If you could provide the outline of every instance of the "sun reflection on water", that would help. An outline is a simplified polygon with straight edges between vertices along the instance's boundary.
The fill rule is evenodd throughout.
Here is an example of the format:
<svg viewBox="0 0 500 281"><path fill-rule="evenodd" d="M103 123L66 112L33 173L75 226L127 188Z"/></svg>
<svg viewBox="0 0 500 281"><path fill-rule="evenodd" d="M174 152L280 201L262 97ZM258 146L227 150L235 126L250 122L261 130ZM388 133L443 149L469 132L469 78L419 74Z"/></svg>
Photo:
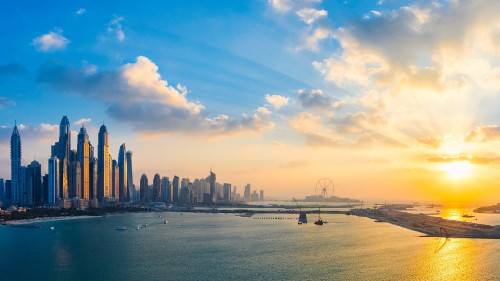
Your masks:
<svg viewBox="0 0 500 281"><path fill-rule="evenodd" d="M419 266L420 276L419 280L477 280L477 276L475 274L474 265L477 265L478 249L472 245L471 239L443 238L436 238L436 244L430 243L429 250L433 247L433 254L428 255L428 259L423 261Z"/></svg>

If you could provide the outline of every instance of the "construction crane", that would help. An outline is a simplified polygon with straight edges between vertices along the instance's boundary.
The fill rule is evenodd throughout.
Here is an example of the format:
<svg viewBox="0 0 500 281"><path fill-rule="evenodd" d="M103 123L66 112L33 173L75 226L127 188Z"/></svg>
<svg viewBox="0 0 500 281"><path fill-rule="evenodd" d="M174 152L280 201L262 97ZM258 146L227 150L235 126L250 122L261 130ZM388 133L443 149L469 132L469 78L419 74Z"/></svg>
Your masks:
<svg viewBox="0 0 500 281"><path fill-rule="evenodd" d="M302 210L300 206L295 198L293 198L293 200L295 204L299 210L299 213L298 224L307 224L307 219L306 212Z"/></svg>

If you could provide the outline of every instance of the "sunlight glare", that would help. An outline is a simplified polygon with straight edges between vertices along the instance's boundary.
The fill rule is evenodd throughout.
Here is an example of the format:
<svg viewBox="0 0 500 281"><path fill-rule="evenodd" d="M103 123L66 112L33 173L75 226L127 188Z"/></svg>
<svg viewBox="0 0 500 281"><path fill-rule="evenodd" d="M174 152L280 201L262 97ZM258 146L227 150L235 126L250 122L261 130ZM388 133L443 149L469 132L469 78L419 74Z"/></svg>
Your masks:
<svg viewBox="0 0 500 281"><path fill-rule="evenodd" d="M462 179L468 177L472 174L472 165L467 161L453 161L455 162L451 162L440 165L440 170L446 172L447 176L452 179Z"/></svg>

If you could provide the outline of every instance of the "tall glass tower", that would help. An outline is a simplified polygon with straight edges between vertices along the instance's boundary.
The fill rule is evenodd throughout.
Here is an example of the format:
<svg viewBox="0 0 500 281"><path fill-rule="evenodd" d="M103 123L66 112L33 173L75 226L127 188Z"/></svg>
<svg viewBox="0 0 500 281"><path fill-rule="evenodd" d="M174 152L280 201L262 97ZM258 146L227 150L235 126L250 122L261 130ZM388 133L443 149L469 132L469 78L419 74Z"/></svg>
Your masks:
<svg viewBox="0 0 500 281"><path fill-rule="evenodd" d="M118 162L119 176L118 185L120 197L119 200L121 202L126 202L128 198L127 189L128 191L128 186L127 182L128 178L128 171L127 154L125 146L125 143L120 146L118 158Z"/></svg>
<svg viewBox="0 0 500 281"><path fill-rule="evenodd" d="M11 162L11 182L12 194L11 192L12 200L12 204L16 204L20 203L20 180L19 176L21 165L22 149L21 144L21 140L19 132L16 123L11 136L10 148Z"/></svg>
<svg viewBox="0 0 500 281"><path fill-rule="evenodd" d="M80 193L82 198L86 200L90 200L90 170L89 172L90 166L90 146L89 137L85 128L82 126L78 135L77 142L77 160L80 164L81 180L81 186L80 184L81 189Z"/></svg>
<svg viewBox="0 0 500 281"><path fill-rule="evenodd" d="M110 163L111 163L110 159L108 137L108 132L106 126L103 124L100 128L98 136L98 175L97 198L100 202L105 198L111 196L111 183L110 174L111 170Z"/></svg>
<svg viewBox="0 0 500 281"><path fill-rule="evenodd" d="M131 202L134 201L134 196L135 190L133 182L132 160L132 151L128 151L126 152L127 170L127 186L128 191L127 196L127 201Z"/></svg>

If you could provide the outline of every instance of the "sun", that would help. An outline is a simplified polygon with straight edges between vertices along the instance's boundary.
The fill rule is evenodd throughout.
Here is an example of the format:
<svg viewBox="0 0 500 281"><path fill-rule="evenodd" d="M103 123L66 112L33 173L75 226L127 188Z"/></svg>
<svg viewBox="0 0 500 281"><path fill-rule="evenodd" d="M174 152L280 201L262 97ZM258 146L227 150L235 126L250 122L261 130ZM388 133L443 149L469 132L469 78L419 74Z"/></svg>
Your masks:
<svg viewBox="0 0 500 281"><path fill-rule="evenodd" d="M454 179L454 180L467 178L467 177L471 176L472 172L472 166L470 162L466 161L456 161L452 162L446 163L440 165L439 169L445 172L450 179Z"/></svg>

